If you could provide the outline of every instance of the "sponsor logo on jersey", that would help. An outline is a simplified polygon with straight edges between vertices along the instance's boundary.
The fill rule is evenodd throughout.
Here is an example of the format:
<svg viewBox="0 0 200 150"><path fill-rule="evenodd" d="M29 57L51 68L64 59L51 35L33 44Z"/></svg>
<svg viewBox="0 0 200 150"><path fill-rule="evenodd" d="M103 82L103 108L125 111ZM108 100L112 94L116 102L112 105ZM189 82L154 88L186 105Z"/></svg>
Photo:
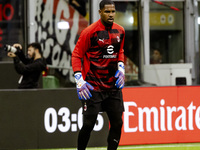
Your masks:
<svg viewBox="0 0 200 150"><path fill-rule="evenodd" d="M114 46L113 45L109 45L107 48L107 53L109 54L113 54L114 52Z"/></svg>
<svg viewBox="0 0 200 150"><path fill-rule="evenodd" d="M107 53L110 55L103 55L103 58L107 59L112 58L117 58L117 55L112 55L114 52L114 46L113 45L109 45L107 48Z"/></svg>
<svg viewBox="0 0 200 150"><path fill-rule="evenodd" d="M117 58L117 55L103 55L103 58L107 59L112 58Z"/></svg>

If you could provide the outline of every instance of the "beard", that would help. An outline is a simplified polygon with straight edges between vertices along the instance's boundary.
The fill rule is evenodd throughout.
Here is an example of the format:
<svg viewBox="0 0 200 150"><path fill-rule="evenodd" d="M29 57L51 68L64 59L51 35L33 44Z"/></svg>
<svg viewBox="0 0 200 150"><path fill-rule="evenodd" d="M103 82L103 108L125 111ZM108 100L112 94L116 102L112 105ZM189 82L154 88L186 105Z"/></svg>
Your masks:
<svg viewBox="0 0 200 150"><path fill-rule="evenodd" d="M34 51L32 55L28 55L28 58L34 60L35 56L35 52Z"/></svg>

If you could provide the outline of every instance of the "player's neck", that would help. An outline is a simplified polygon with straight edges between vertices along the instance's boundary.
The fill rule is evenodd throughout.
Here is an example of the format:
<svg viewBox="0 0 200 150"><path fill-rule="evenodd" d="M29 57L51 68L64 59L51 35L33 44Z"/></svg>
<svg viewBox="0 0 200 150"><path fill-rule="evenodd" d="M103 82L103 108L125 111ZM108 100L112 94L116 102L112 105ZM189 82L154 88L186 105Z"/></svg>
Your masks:
<svg viewBox="0 0 200 150"><path fill-rule="evenodd" d="M107 28L111 28L113 24L114 23L110 24L109 24L105 22L102 20L101 19L101 23Z"/></svg>

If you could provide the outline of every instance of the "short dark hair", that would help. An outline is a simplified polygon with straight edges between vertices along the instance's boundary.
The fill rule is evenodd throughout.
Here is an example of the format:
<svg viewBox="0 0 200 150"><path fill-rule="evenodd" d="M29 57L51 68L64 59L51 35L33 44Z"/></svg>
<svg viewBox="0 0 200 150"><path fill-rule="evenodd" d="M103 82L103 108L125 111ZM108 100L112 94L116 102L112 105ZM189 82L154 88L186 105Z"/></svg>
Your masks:
<svg viewBox="0 0 200 150"><path fill-rule="evenodd" d="M104 8L104 6L108 4L112 4L115 5L113 1L109 0L102 0L99 4L99 6L100 10Z"/></svg>
<svg viewBox="0 0 200 150"><path fill-rule="evenodd" d="M31 43L28 45L28 49L29 47L33 47L34 49L38 49L40 54L43 55L41 45L40 44L35 42L36 43Z"/></svg>

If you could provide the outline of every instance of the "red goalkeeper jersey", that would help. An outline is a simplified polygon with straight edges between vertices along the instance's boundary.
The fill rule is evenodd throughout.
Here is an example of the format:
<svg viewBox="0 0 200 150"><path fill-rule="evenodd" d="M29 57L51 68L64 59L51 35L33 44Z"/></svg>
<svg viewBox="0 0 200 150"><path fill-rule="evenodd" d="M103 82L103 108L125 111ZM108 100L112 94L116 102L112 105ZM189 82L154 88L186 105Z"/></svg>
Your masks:
<svg viewBox="0 0 200 150"><path fill-rule="evenodd" d="M118 69L118 62L120 61L124 62L124 50L123 50L125 34L124 28L117 24L113 23L112 27L105 27L101 22L101 20L99 20L92 24L82 31L72 54L72 67L74 72L78 72L78 71L82 72L83 78L93 86L95 91L99 91L110 90L116 89L115 83L116 81L115 74Z"/></svg>

